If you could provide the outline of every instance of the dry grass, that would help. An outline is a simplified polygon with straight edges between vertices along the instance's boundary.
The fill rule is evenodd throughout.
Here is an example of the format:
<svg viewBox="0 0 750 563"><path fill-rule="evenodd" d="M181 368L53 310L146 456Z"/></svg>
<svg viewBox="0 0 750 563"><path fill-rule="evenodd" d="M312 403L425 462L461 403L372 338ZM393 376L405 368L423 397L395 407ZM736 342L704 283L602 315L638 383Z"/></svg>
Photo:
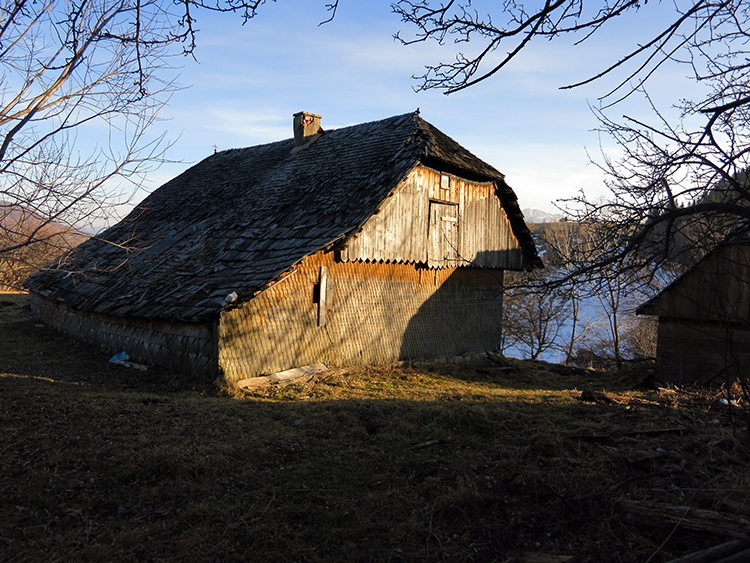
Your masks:
<svg viewBox="0 0 750 563"><path fill-rule="evenodd" d="M651 499L747 516L750 512L750 483L744 449L736 438L733 409L719 405L717 394L627 390L644 374L637 372L617 378L594 372L577 374L538 362L512 362L516 370L459 367L437 371L407 368L362 368L332 371L313 381L234 396L190 387L182 378L160 372L137 372L109 364L106 356L37 326L24 309L25 296L0 295L0 543L1 561L308 561L515 561L527 552L577 556L575 561L661 562L723 540L712 534L635 527L614 510L618 498ZM604 391L613 402L584 402L579 399L583 390ZM683 431L657 435L631 433L636 430L684 427Z"/></svg>

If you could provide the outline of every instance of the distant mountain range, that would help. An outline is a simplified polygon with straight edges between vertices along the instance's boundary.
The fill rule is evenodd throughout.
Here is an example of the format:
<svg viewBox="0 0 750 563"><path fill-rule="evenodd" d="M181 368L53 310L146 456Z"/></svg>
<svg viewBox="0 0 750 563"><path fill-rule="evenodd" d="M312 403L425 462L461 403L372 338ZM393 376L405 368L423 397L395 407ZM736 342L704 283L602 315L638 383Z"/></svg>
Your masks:
<svg viewBox="0 0 750 563"><path fill-rule="evenodd" d="M23 207L0 200L0 240L5 244L11 244L24 239L25 235L30 235L36 231L34 238L43 243L59 245L68 248L72 248L87 239L90 235L78 230L53 221L48 220L33 212L25 211Z"/></svg>
<svg viewBox="0 0 750 563"><path fill-rule="evenodd" d="M0 201L0 290L13 289L20 289L23 281L26 277L41 268L67 250L76 246L87 239L89 235L59 223L49 221L37 214L26 211L20 206Z"/></svg>
<svg viewBox="0 0 750 563"><path fill-rule="evenodd" d="M526 208L521 210L527 223L547 223L560 221L563 216L563 213L549 213L543 210Z"/></svg>

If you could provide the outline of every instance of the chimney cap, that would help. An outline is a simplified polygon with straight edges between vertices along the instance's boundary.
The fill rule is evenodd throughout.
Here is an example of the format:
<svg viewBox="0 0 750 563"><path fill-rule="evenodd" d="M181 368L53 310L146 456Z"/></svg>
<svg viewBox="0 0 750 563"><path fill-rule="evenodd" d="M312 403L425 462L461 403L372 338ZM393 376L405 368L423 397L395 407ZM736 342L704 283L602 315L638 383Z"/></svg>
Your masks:
<svg viewBox="0 0 750 563"><path fill-rule="evenodd" d="M311 112L303 111L299 111L301 112L294 113L292 117L296 117L300 115L306 115L311 116L315 118L321 119L322 117L321 115L315 114Z"/></svg>
<svg viewBox="0 0 750 563"><path fill-rule="evenodd" d="M320 125L322 116L309 112L302 111L293 114L293 125L295 146L295 150L308 145L320 136L323 131Z"/></svg>

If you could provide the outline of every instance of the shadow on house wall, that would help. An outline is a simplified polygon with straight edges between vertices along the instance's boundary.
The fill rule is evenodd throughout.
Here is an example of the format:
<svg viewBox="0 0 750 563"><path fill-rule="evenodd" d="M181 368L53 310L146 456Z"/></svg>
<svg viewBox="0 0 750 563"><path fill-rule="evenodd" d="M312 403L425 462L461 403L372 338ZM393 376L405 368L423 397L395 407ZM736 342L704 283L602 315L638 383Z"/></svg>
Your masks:
<svg viewBox="0 0 750 563"><path fill-rule="evenodd" d="M238 308L222 315L219 330L219 361L227 379L239 379L313 363L323 363L329 366L368 364L385 364L400 360L426 359L475 351L497 350L501 342L503 270L482 268L432 269L420 265L393 263L337 262L330 255L323 253L310 258L287 280ZM327 286L323 304L320 297L320 275L326 269ZM321 321L321 309L326 311Z"/></svg>
<svg viewBox="0 0 750 563"><path fill-rule="evenodd" d="M501 349L503 293L503 270L498 268L459 267L455 270L418 309L408 322L403 335L399 359L418 359L457 355L469 352L496 350ZM504 251L482 251L476 257L476 263L502 263Z"/></svg>

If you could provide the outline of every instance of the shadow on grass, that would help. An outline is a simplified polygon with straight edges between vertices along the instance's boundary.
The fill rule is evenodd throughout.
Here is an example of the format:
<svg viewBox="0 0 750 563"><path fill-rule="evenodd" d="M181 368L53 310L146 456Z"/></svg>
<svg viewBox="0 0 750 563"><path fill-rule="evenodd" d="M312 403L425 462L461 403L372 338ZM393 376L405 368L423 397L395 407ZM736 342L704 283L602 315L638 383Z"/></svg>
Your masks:
<svg viewBox="0 0 750 563"><path fill-rule="evenodd" d="M698 481L726 470L720 463L702 461L695 452L695 434L718 430L698 423L683 434L623 440L617 437L633 427L685 425L683 412L669 407L581 403L565 394L527 395L510 400L426 399L313 399L315 385L346 385L336 380L283 391L280 397L259 396L246 400L173 393L148 393L9 375L1 378L0 503L9 508L0 515L0 548L6 560L47 561L63 555L66 560L179 561L507 561L526 551L578 556L580 561L644 561L664 539L664 534L632 528L611 513L615 499L622 495L675 501ZM677 531L662 548L665 559L716 540ZM681 460L694 470L641 480L634 478ZM717 497L716 492L688 493L703 503ZM736 476L731 488L748 487L747 477ZM610 442L584 440L585 436L612 435ZM654 454L659 448L671 452L667 457ZM627 487L612 489L631 479Z"/></svg>
<svg viewBox="0 0 750 563"><path fill-rule="evenodd" d="M211 394L219 392L212 382L158 368L151 368L144 372L108 363L110 355L90 344L75 341L36 322L27 307L28 297L24 294L0 294L0 335L5 343L0 348L0 371L56 380L154 392L194 391ZM580 389L591 388L604 391L621 391L631 388L645 376L645 372L650 366L622 377L614 374L593 370L557 365L539 361L516 360L507 358L503 367L488 359L480 363L446 366L390 368L386 367L374 368L352 367L350 371L355 374L369 371L379 378L392 374L394 378L394 392L414 383L411 376L418 374L435 377L436 381L444 384L453 380L484 386L491 386L522 391Z"/></svg>
<svg viewBox="0 0 750 563"><path fill-rule="evenodd" d="M211 393L175 393L196 387L174 375L154 370L140 372L107 363L108 356L37 325L23 307L25 296L2 297L0 316L0 428L0 552L3 560L44 561L54 560L105 561L509 561L526 551L578 556L579 561L641 562L656 554L655 563L717 543L715 537L678 530L671 534L629 526L612 511L617 499L624 496L714 508L725 487L740 506L750 502L747 471L732 472L731 434L720 411L665 402L654 394L619 394L613 403L583 403L573 389L588 385L615 393L622 381L592 378L595 374L558 373L539 363L509 361L510 366L455 367L430 370L410 368L360 368L337 370L305 384L260 390L239 399ZM686 428L669 434L625 436L628 431L641 428Z"/></svg>
<svg viewBox="0 0 750 563"><path fill-rule="evenodd" d="M208 391L213 389L212 382L198 380L165 370L152 368L145 372L109 363L111 355L93 345L74 340L36 321L31 315L26 294L0 294L0 372L12 373L31 377L79 384L102 385L115 388L160 392L169 391Z"/></svg>

